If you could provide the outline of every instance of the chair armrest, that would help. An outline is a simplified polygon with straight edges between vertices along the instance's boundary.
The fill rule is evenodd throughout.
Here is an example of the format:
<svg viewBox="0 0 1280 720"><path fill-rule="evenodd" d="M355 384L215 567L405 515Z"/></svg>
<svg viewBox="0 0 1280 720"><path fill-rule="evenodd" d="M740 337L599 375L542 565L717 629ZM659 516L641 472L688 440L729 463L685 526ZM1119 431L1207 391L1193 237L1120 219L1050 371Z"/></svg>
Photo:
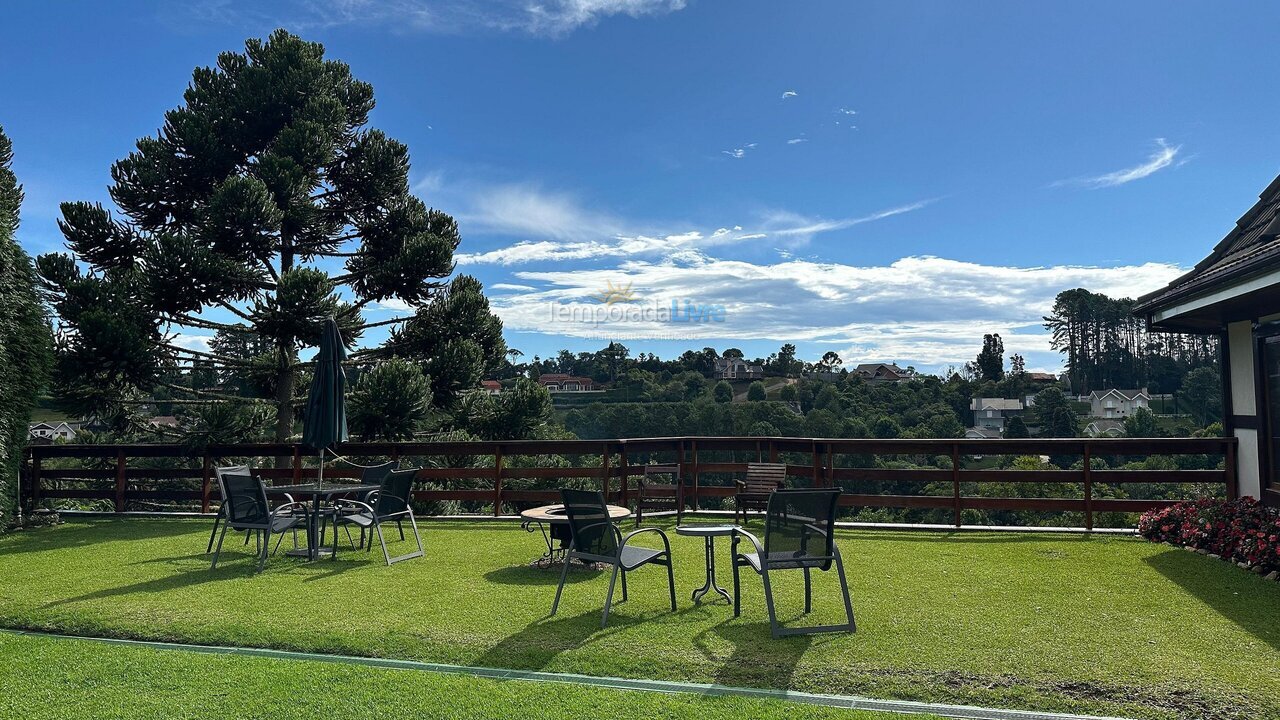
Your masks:
<svg viewBox="0 0 1280 720"><path fill-rule="evenodd" d="M269 513L269 517L274 518L279 516L287 511L291 515L297 510L301 510L305 516L308 512L307 507L305 503L297 502L289 502L276 505Z"/></svg>
<svg viewBox="0 0 1280 720"><path fill-rule="evenodd" d="M286 503L293 503L297 502L293 496L289 493L283 493L283 497L286 499Z"/></svg>
<svg viewBox="0 0 1280 720"><path fill-rule="evenodd" d="M764 555L762 544L758 538L750 532L740 528L736 528L732 536L733 555L739 554L736 549L741 537L746 537L752 544L756 553L763 561Z"/></svg>
<svg viewBox="0 0 1280 720"><path fill-rule="evenodd" d="M374 511L372 506L364 502L346 499L337 499L334 504L335 509L339 511L349 508L359 508L373 515Z"/></svg>
<svg viewBox="0 0 1280 720"><path fill-rule="evenodd" d="M735 479L734 482L736 486L739 491L746 489L746 484L743 480Z"/></svg>
<svg viewBox="0 0 1280 720"><path fill-rule="evenodd" d="M670 555L670 546L668 537L661 529L654 527L647 527L634 530L621 537L621 541L619 545L619 553L624 548L631 539L638 535L650 532L655 533L661 537L666 552Z"/></svg>

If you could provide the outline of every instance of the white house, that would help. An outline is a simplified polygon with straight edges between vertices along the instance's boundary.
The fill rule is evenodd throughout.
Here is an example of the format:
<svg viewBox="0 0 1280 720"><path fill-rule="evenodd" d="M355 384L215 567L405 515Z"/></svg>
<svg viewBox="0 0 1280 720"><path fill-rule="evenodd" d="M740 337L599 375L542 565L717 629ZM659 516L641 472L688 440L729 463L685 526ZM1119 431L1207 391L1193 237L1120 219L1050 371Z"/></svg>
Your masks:
<svg viewBox="0 0 1280 720"><path fill-rule="evenodd" d="M998 433L1003 432L1006 422L1013 417L1021 415L1024 409L1022 401L1017 399L997 398L972 398L971 407L974 417L974 425L979 428L994 430Z"/></svg>
<svg viewBox="0 0 1280 720"><path fill-rule="evenodd" d="M1112 419L1121 419L1131 414L1139 408L1150 408L1150 394L1144 389L1111 389L1091 392L1087 399L1090 404L1090 415L1097 418Z"/></svg>
<svg viewBox="0 0 1280 720"><path fill-rule="evenodd" d="M1224 429L1228 435L1237 438L1237 473L1240 494L1256 497L1270 505L1280 506L1280 375L1275 370L1280 367L1280 177L1276 178L1205 259L1166 287L1138 299L1134 312L1154 331L1215 335L1219 338L1223 386Z"/></svg>
<svg viewBox="0 0 1280 720"><path fill-rule="evenodd" d="M892 363L867 363L857 365L852 372L868 382L900 382L909 380L915 377L914 373L908 369L904 369Z"/></svg>
<svg viewBox="0 0 1280 720"><path fill-rule="evenodd" d="M544 386L550 392L579 392L595 390L595 386L592 378L555 373L553 374L543 374L539 376L538 383Z"/></svg>
<svg viewBox="0 0 1280 720"><path fill-rule="evenodd" d="M29 425L28 438L30 442L36 442L42 444L51 443L57 440L68 442L74 441L76 429L66 422L51 423L43 422L38 422Z"/></svg>
<svg viewBox="0 0 1280 720"><path fill-rule="evenodd" d="M973 427L966 429L964 439L975 439L979 440L986 439L999 439L1001 436L1000 431L994 429L982 427Z"/></svg>

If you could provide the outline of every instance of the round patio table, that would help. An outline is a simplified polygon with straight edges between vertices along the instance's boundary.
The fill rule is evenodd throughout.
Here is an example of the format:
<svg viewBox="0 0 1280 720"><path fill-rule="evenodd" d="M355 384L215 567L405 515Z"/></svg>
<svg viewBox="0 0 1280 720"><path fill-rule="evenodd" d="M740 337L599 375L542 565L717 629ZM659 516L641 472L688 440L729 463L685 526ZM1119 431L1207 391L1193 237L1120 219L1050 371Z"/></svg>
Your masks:
<svg viewBox="0 0 1280 720"><path fill-rule="evenodd" d="M692 600L700 603L702 597L713 590L731 604L732 600L726 590L716 585L715 567L714 538L720 536L731 536L739 529L737 525L721 524L719 525L685 525L677 526L675 530L678 535L704 538L706 559L706 580L703 586L693 591Z"/></svg>
<svg viewBox="0 0 1280 720"><path fill-rule="evenodd" d="M550 504L529 509L520 513L522 520L521 527L529 532L533 532L535 525L541 531L548 551L539 559L550 564L562 560L568 549L571 538L567 514L562 504ZM624 506L607 505L611 522L631 516L631 511Z"/></svg>

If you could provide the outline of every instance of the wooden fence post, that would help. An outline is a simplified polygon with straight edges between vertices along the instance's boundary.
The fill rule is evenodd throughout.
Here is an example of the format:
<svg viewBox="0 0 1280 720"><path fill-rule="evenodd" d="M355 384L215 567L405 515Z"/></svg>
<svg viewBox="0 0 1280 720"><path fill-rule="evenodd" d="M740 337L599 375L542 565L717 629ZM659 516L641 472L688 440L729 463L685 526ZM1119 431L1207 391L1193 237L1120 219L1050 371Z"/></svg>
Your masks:
<svg viewBox="0 0 1280 720"><path fill-rule="evenodd" d="M31 479L30 497L31 509L35 510L40 497L41 482L40 478L41 464L42 460L40 456L33 452L31 466Z"/></svg>
<svg viewBox="0 0 1280 720"><path fill-rule="evenodd" d="M691 463L693 467L692 479L693 481L693 512L699 511L699 478L700 472L699 467L697 441L691 441Z"/></svg>
<svg viewBox="0 0 1280 720"><path fill-rule="evenodd" d="M117 450L116 468L115 489L115 512L119 513L124 511L125 505L126 469L126 457L124 449Z"/></svg>
<svg viewBox="0 0 1280 720"><path fill-rule="evenodd" d="M212 459L210 455L206 452L203 457L202 468L203 473L202 478L202 494L201 513L209 513L211 496L211 477Z"/></svg>
<svg viewBox="0 0 1280 720"><path fill-rule="evenodd" d="M503 487L503 453L501 445L497 445L494 452L494 489L493 512L494 517L500 516L501 512L501 507Z"/></svg>
<svg viewBox="0 0 1280 720"><path fill-rule="evenodd" d="M301 455L301 445L295 444L293 448L292 463L293 480L292 481L293 484L301 484L301 479L302 464Z"/></svg>
<svg viewBox="0 0 1280 720"><path fill-rule="evenodd" d="M959 448L958 443L953 443L951 455L952 465L953 493L954 517L954 524L957 528L961 526L961 514L960 475Z"/></svg>
<svg viewBox="0 0 1280 720"><path fill-rule="evenodd" d="M1085 503L1085 525L1087 530L1091 531L1094 525L1093 510L1093 490L1091 474L1091 443L1087 440L1084 441L1083 458L1083 468Z"/></svg>
<svg viewBox="0 0 1280 720"><path fill-rule="evenodd" d="M834 450L832 445L828 442L827 449L827 462L826 485L827 488L831 488L835 487L834 478L834 472L835 468L834 461Z"/></svg>
<svg viewBox="0 0 1280 720"><path fill-rule="evenodd" d="M821 458L816 440L812 440L812 451L811 468L812 476L811 487L816 489L821 487Z"/></svg>
<svg viewBox="0 0 1280 720"><path fill-rule="evenodd" d="M622 495L622 505L629 508L629 490L630 480L629 465L626 447L625 444L620 447L620 471ZM678 476L675 482L679 482Z"/></svg>
<svg viewBox="0 0 1280 720"><path fill-rule="evenodd" d="M602 489L607 504L609 501L611 485L610 478L610 451L606 442L602 447L602 463L601 467L602 481Z"/></svg>
<svg viewBox="0 0 1280 720"><path fill-rule="evenodd" d="M778 459L778 454L776 440L771 438L768 442L769 444L769 463L776 463Z"/></svg>

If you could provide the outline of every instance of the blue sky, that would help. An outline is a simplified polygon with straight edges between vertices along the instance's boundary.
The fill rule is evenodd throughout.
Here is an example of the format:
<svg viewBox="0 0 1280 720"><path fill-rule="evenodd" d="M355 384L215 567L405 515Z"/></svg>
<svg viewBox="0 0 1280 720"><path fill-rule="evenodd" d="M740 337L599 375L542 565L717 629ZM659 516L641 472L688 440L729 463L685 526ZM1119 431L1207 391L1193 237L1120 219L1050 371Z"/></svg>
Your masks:
<svg viewBox="0 0 1280 720"><path fill-rule="evenodd" d="M374 124L411 147L416 192L461 220L459 270L481 278L508 330L508 342L531 356L598 348L615 337L636 351L672 355L692 346L738 347L761 357L792 341L808 360L834 349L847 361L895 361L935 370L976 355L983 332L996 331L1036 369L1060 367L1038 322L1058 290L1079 286L1120 296L1154 290L1205 255L1280 169L1279 97L1258 81L1280 62L1280 48L1256 34L1280 20L1280 6L1265 2L879 3L847 1L767 2L752 0L419 0L255 3L226 0L136 2L9 2L0 50L0 122L15 142L15 169L28 190L20 239L33 254L58 249L57 202L107 199L108 167L176 105L193 69L280 25L322 43L376 89ZM596 323L598 296L610 283L633 291L629 317ZM670 322L660 314L674 302L723 311L720 322ZM404 311L394 302L371 312L377 320Z"/></svg>

